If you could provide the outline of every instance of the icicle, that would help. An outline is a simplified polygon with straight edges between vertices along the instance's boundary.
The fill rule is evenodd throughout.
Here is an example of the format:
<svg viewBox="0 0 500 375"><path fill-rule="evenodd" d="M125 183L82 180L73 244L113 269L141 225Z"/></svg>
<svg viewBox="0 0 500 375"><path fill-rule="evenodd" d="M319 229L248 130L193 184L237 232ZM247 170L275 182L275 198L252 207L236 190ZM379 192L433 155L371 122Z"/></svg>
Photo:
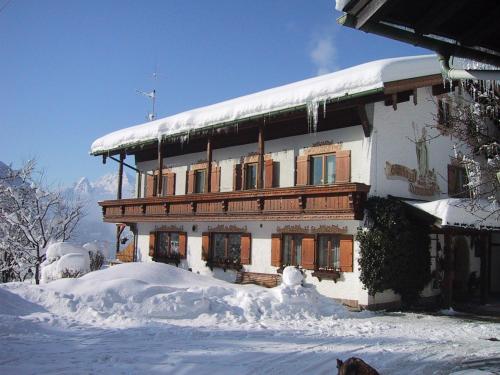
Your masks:
<svg viewBox="0 0 500 375"><path fill-rule="evenodd" d="M326 119L326 100L327 102L326 98L323 102L323 119Z"/></svg>
<svg viewBox="0 0 500 375"><path fill-rule="evenodd" d="M310 133L312 132L316 133L317 130L318 118L319 101L315 100L312 100L307 102L307 109L308 125L308 129Z"/></svg>

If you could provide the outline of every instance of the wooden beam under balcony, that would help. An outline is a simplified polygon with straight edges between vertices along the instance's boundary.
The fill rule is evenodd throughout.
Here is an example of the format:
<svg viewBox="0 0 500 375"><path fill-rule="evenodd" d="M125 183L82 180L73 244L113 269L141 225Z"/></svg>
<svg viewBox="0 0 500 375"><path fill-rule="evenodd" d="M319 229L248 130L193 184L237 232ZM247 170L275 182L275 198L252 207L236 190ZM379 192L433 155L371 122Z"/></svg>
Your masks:
<svg viewBox="0 0 500 375"><path fill-rule="evenodd" d="M361 220L363 216L363 205L370 187L360 183L343 183L326 186L307 186L213 193L179 195L175 196L114 200L99 202L103 209L104 221L109 222L134 223L138 222L189 221L221 221L244 220Z"/></svg>

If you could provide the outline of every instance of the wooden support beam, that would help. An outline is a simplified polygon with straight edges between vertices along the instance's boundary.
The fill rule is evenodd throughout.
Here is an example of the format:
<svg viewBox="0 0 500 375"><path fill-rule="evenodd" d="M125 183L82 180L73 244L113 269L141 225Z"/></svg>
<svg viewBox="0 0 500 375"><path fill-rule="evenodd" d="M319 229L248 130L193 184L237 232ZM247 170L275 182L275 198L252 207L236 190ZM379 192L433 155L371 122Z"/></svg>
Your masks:
<svg viewBox="0 0 500 375"><path fill-rule="evenodd" d="M211 188L212 170L212 141L211 137L208 137L207 142L207 146L206 150L207 154L207 169L205 183L205 192L207 193L211 192Z"/></svg>
<svg viewBox="0 0 500 375"><path fill-rule="evenodd" d="M371 135L372 125L369 121L366 111L365 105L360 104L357 107L358 114L360 118L365 137L369 137Z"/></svg>
<svg viewBox="0 0 500 375"><path fill-rule="evenodd" d="M371 0L356 16L356 28L362 28L369 20L373 22L382 16L384 10L384 6L390 1L388 0Z"/></svg>
<svg viewBox="0 0 500 375"><path fill-rule="evenodd" d="M163 170L163 150L162 143L160 140L158 143L158 171L157 184L158 188L157 191L157 196L162 196L163 190L163 180L162 176Z"/></svg>
<svg viewBox="0 0 500 375"><path fill-rule="evenodd" d="M261 189L263 188L264 156L265 151L264 144L264 129L263 125L259 125L258 142L258 156L257 185L257 189Z"/></svg>
<svg viewBox="0 0 500 375"><path fill-rule="evenodd" d="M122 190L123 174L123 170L124 160L126 157L125 153L121 153L120 156L119 164L118 177L117 197L118 200L122 199Z"/></svg>

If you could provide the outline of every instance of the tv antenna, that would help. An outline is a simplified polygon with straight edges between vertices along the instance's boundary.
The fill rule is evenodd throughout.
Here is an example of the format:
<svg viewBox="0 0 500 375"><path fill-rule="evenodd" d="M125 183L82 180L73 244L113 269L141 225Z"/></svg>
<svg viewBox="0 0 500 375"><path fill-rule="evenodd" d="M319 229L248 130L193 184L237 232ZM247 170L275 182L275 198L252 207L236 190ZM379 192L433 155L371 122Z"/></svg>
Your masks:
<svg viewBox="0 0 500 375"><path fill-rule="evenodd" d="M153 90L149 92L147 92L140 90L136 90L137 93L143 95L151 100L152 106L152 110L149 114L148 112L147 117L146 117L148 121L152 121L156 119L155 107L156 101L156 90L154 87ZM158 72L158 66L156 66L156 68L152 75L154 81L156 82L161 74L159 73Z"/></svg>

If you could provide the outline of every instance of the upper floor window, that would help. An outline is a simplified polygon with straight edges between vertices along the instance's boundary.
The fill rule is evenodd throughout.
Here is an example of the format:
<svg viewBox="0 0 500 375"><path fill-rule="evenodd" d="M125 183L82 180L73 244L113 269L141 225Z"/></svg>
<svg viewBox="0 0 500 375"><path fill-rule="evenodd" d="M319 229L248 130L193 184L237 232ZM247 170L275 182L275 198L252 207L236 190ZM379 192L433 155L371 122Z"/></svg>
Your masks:
<svg viewBox="0 0 500 375"><path fill-rule="evenodd" d="M310 173L310 180L312 185L331 184L335 182L336 172L336 156L333 154L328 154L326 155L319 155L311 157Z"/></svg>
<svg viewBox="0 0 500 375"><path fill-rule="evenodd" d="M197 193L204 193L205 191L205 187L206 171L205 169L195 170L195 188L194 192Z"/></svg>
<svg viewBox="0 0 500 375"><path fill-rule="evenodd" d="M245 189L247 190L256 189L257 187L257 182L258 164L256 163L247 163L249 164L245 164Z"/></svg>
<svg viewBox="0 0 500 375"><path fill-rule="evenodd" d="M297 156L296 173L296 185L325 185L329 184L350 182L351 178L351 157L350 150L337 150L333 152L315 154L313 150L306 150L307 153Z"/></svg>
<svg viewBox="0 0 500 375"><path fill-rule="evenodd" d="M469 193L467 185L468 184L468 180L465 168L461 166L455 165L448 165L448 195L452 197L456 197L465 198L469 197Z"/></svg>

